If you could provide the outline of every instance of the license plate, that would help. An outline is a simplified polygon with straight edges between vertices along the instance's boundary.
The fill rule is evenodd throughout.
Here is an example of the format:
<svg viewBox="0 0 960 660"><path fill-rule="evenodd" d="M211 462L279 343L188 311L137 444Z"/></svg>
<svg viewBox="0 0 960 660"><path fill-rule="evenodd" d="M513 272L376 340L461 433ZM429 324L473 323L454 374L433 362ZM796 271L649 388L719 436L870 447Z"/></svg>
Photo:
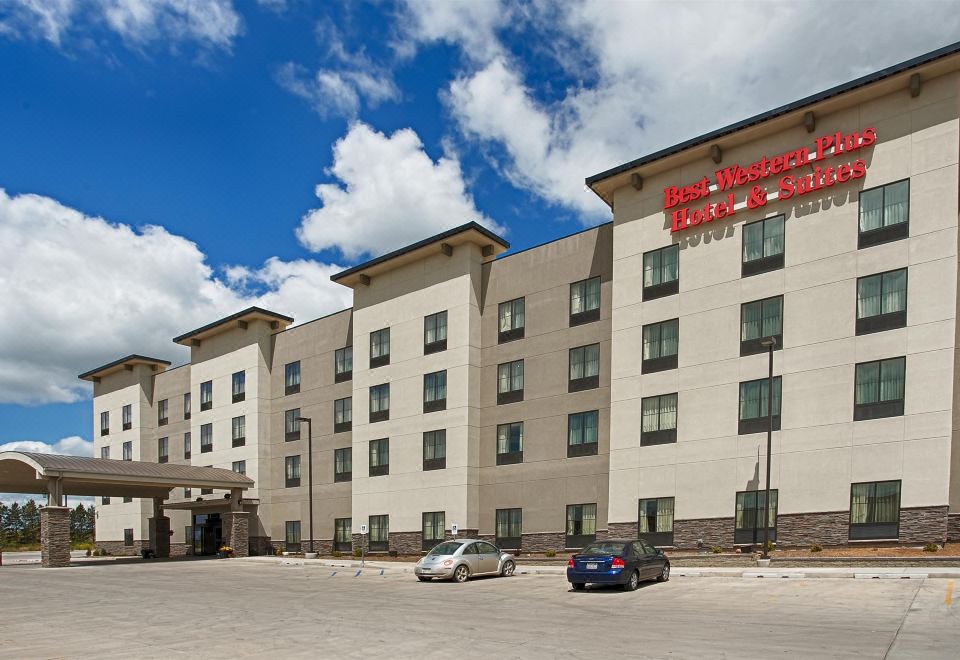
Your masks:
<svg viewBox="0 0 960 660"><path fill-rule="evenodd" d="M597 570L598 568L598 563L594 562L592 562L586 564L586 569L589 570Z"/></svg>

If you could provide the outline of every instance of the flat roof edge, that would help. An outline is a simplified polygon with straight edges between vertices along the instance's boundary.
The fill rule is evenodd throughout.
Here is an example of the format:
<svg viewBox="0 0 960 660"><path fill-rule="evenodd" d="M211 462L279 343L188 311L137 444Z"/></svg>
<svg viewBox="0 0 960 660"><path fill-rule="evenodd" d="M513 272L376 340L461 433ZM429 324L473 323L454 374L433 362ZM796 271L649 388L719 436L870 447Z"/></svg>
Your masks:
<svg viewBox="0 0 960 660"><path fill-rule="evenodd" d="M101 372L123 364L127 362L135 361L151 363L167 366L171 365L170 361L136 354L132 354L78 375L78 378L85 380L90 378Z"/></svg>
<svg viewBox="0 0 960 660"><path fill-rule="evenodd" d="M172 341L178 344L197 335L243 317L244 316L255 313L261 314L272 318L290 323L294 323L294 318L281 314L256 306L252 306L231 315L217 320L176 337Z"/></svg>

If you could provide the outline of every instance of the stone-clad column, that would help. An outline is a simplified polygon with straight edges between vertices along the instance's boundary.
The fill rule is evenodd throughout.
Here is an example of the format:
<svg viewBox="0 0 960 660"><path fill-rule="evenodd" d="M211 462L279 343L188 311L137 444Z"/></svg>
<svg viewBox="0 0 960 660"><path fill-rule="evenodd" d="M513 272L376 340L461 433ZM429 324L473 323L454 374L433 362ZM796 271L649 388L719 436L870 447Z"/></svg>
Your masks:
<svg viewBox="0 0 960 660"><path fill-rule="evenodd" d="M150 546L157 558L168 558L170 555L170 519L165 516L154 517L149 519Z"/></svg>
<svg viewBox="0 0 960 660"><path fill-rule="evenodd" d="M233 549L233 553L234 557L245 557L249 556L249 512L241 511L234 511L224 515L224 532L225 538L229 532L229 544Z"/></svg>
<svg viewBox="0 0 960 660"><path fill-rule="evenodd" d="M40 509L41 537L41 566L46 567L68 567L70 563L70 521L68 508L59 506L46 506Z"/></svg>

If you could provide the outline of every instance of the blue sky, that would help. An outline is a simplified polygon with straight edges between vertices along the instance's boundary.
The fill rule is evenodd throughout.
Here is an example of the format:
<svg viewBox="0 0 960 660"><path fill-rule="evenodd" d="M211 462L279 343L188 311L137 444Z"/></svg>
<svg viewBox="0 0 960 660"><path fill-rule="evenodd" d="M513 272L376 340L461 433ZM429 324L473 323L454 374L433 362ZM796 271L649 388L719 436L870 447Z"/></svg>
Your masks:
<svg viewBox="0 0 960 660"><path fill-rule="evenodd" d="M440 1L317 3L303 1L67 0L57 3L0 0L0 372L0 445L74 452L91 451L92 413L88 390L75 374L134 351L182 362L187 356L169 340L175 335L255 303L307 320L349 305L349 292L329 282L331 272L471 219L502 232L517 250L608 220L611 212L583 186L584 177L657 149L955 41L960 35L958 2L896 3L689 3Z"/></svg>

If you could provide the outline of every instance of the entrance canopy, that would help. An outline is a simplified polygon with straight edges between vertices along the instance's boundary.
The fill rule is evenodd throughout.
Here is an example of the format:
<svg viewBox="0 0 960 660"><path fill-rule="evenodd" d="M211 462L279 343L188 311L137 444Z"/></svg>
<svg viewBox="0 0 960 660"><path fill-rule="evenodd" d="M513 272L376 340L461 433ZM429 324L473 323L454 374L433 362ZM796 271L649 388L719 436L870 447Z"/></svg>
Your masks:
<svg viewBox="0 0 960 660"><path fill-rule="evenodd" d="M166 499L173 488L182 487L242 491L253 487L255 481L245 476L226 469L57 455L12 451L0 452L0 492L35 494L48 493L53 505L58 505L63 495L73 495L154 498Z"/></svg>

